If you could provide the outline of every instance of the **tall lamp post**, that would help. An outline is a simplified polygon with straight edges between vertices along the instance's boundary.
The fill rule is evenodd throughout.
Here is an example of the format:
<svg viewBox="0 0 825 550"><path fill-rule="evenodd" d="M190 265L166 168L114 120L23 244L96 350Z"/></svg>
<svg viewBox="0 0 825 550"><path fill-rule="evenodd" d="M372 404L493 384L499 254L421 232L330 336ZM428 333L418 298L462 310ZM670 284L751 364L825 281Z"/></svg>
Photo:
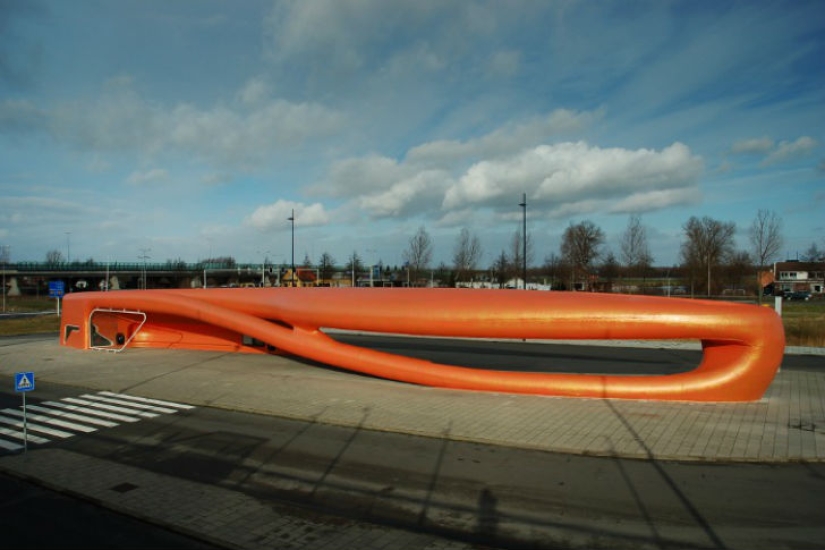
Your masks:
<svg viewBox="0 0 825 550"><path fill-rule="evenodd" d="M264 257L262 262L261 283L261 287L265 287L265 274L266 264L268 257L268 256L271 252L268 250L264 252L258 251L259 254L264 254Z"/></svg>
<svg viewBox="0 0 825 550"><path fill-rule="evenodd" d="M527 261L526 252L527 246L526 223L526 210L527 204L526 197L526 193L524 193L522 202L518 204L523 210L523 239L522 263L523 285L523 289L526 289L527 269Z"/></svg>
<svg viewBox="0 0 825 550"><path fill-rule="evenodd" d="M292 209L292 215L288 219L291 223L291 268L292 272L291 279L291 286L296 286L295 281L296 274L295 271L294 246L294 240L295 220L294 209Z"/></svg>
<svg viewBox="0 0 825 550"><path fill-rule="evenodd" d="M71 264L70 245L70 237L71 233L70 232L66 232L67 244L67 264Z"/></svg>
<svg viewBox="0 0 825 550"><path fill-rule="evenodd" d="M2 284L3 304L3 312L6 313L6 296L7 292L6 281L6 275L7 265L10 259L10 249L9 245L3 245L0 249L0 262L2 262L3 274Z"/></svg>
<svg viewBox="0 0 825 550"><path fill-rule="evenodd" d="M149 248L142 248L141 251L142 255L138 257L143 260L143 288L145 291L147 287L146 274L146 260L149 258L148 253L152 250Z"/></svg>

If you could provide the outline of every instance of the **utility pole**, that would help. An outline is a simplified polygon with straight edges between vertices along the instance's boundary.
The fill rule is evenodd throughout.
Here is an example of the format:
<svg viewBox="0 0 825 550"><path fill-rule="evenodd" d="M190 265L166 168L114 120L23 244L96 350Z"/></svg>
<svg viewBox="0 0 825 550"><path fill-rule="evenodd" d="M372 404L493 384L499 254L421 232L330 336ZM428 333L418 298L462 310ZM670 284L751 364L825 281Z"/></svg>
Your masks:
<svg viewBox="0 0 825 550"><path fill-rule="evenodd" d="M294 209L292 209L292 215L287 220L291 222L292 234L291 264L292 273L291 280L291 286L296 286L295 281L296 274L295 271L294 246L295 238L294 239L295 224L295 220Z"/></svg>
<svg viewBox="0 0 825 550"><path fill-rule="evenodd" d="M526 254L527 248L526 219L526 210L527 204L526 197L526 193L524 193L522 202L518 205L523 208L523 244L522 259L523 289L527 290L526 289L527 281L527 258Z"/></svg>
<svg viewBox="0 0 825 550"><path fill-rule="evenodd" d="M7 292L6 281L6 274L7 266L10 260L10 245L3 245L0 249L0 262L2 262L3 274L2 284L3 302L3 312L6 313L6 296Z"/></svg>
<svg viewBox="0 0 825 550"><path fill-rule="evenodd" d="M147 287L147 283L146 279L147 275L146 268L146 260L151 257L147 255L149 251L150 252L152 248L140 248L142 254L138 257L143 260L143 288L145 291Z"/></svg>

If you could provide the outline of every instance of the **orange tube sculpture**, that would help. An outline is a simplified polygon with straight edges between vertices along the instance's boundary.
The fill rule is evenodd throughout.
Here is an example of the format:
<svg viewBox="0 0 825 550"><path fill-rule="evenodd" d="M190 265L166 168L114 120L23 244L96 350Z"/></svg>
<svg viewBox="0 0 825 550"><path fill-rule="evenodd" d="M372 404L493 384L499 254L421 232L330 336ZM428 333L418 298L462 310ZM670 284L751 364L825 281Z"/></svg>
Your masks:
<svg viewBox="0 0 825 550"><path fill-rule="evenodd" d="M784 355L785 337L781 318L770 308L706 300L584 293L473 289L345 288L221 288L217 289L143 290L75 293L64 297L61 324L61 344L73 347L118 350L130 347L178 348L263 353L274 349L329 365L392 380L443 388L573 397L726 402L759 400L772 382ZM324 328L405 335L464 338L538 340L701 340L703 355L699 366L687 372L662 375L617 375L496 371L441 364L341 343L326 334Z"/></svg>

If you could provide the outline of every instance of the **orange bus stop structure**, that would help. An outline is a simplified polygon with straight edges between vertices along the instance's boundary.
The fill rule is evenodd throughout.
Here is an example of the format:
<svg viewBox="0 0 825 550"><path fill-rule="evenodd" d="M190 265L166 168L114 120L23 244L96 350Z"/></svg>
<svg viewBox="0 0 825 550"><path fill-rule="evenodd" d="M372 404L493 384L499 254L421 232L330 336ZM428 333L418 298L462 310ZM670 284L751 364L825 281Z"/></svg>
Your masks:
<svg viewBox="0 0 825 550"><path fill-rule="evenodd" d="M85 349L119 350L131 347L175 348L265 353L274 349L332 366L387 379L443 388L574 397L726 402L759 400L773 380L784 354L785 336L780 317L771 308L707 300L587 293L473 289L347 288L221 288L217 289L141 290L73 293L64 297L60 337L62 345ZM670 340L701 341L702 361L691 371L662 375L626 375L497 371L442 364L342 343L324 333L328 329L420 336L486 339L550 340Z"/></svg>

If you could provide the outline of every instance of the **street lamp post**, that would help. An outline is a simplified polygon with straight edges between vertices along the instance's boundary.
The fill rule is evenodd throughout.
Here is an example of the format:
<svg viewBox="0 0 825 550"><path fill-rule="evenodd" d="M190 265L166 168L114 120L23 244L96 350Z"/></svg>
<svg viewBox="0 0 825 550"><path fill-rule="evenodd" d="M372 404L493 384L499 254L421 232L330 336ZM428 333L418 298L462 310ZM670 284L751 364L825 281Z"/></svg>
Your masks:
<svg viewBox="0 0 825 550"><path fill-rule="evenodd" d="M67 264L71 264L70 245L70 237L71 233L70 232L66 232L67 244Z"/></svg>
<svg viewBox="0 0 825 550"><path fill-rule="evenodd" d="M142 255L138 257L143 260L143 289L146 290L147 285L146 276L147 278L146 269L146 260L149 258L148 253L152 250L149 248L142 248L141 251Z"/></svg>
<svg viewBox="0 0 825 550"><path fill-rule="evenodd" d="M7 265L10 259L9 245L4 245L0 250L0 261L2 261L3 275L2 285L3 301L3 312L6 313L6 295L7 291L6 282L6 275Z"/></svg>
<svg viewBox="0 0 825 550"><path fill-rule="evenodd" d="M527 271L527 259L526 252L527 246L526 223L526 210L527 204L526 197L526 193L524 193L522 202L518 205L523 209L523 239L522 263L523 285L523 289L526 289Z"/></svg>
<svg viewBox="0 0 825 550"><path fill-rule="evenodd" d="M292 272L291 279L291 286L295 287L295 265L294 252L295 232L295 220L294 209L292 209L292 214L288 219L291 223L291 268Z"/></svg>
<svg viewBox="0 0 825 550"><path fill-rule="evenodd" d="M265 278L266 262L268 258L268 256L271 252L268 250L264 252L263 252L259 250L258 252L259 254L263 254L264 256L262 263L261 283L261 287L265 287Z"/></svg>
<svg viewBox="0 0 825 550"><path fill-rule="evenodd" d="M367 249L366 251L369 256L370 264L370 287L374 287L374 271L375 263L374 258L377 251L374 249Z"/></svg>

